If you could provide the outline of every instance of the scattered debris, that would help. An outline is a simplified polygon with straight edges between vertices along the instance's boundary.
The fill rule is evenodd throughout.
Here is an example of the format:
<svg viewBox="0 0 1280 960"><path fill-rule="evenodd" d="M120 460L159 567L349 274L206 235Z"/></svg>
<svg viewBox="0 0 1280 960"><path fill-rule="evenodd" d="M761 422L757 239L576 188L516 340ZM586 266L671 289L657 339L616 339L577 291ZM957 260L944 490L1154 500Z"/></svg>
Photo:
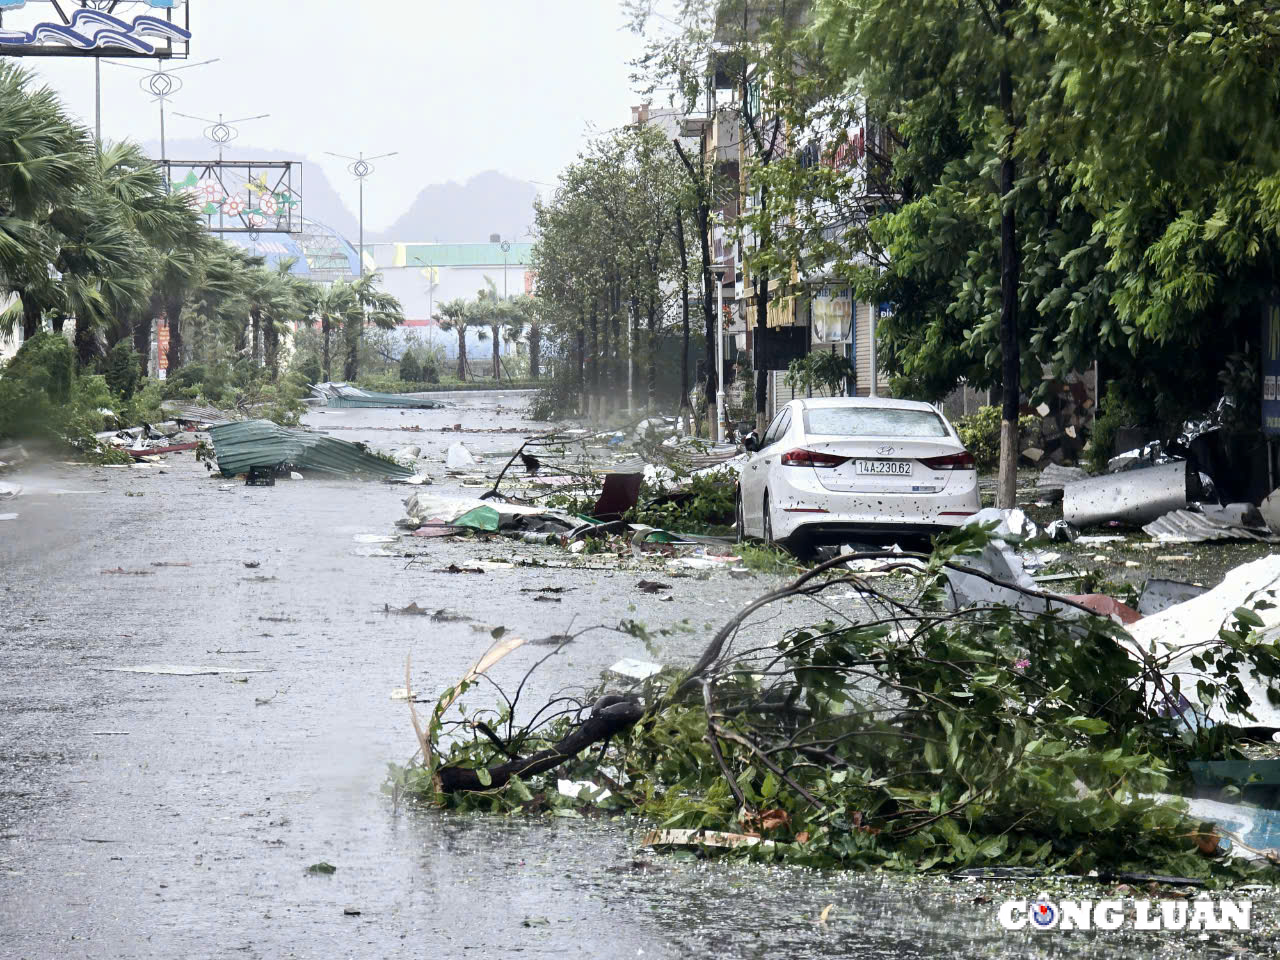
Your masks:
<svg viewBox="0 0 1280 960"><path fill-rule="evenodd" d="M557 782L557 790L561 795L575 799L583 799L593 803L599 804L613 796L609 789L589 781L574 781L560 778Z"/></svg>
<svg viewBox="0 0 1280 960"><path fill-rule="evenodd" d="M477 460L462 441L457 441L449 447L446 453L446 468L451 471L460 471L477 465Z"/></svg>
<svg viewBox="0 0 1280 960"><path fill-rule="evenodd" d="M561 603L563 598L555 597L543 594L539 594L534 597L534 602L550 602Z"/></svg>
<svg viewBox="0 0 1280 960"><path fill-rule="evenodd" d="M660 673L663 668L660 664L641 661L631 658L625 658L615 663L607 669L607 673L630 680L641 681L645 680Z"/></svg>
<svg viewBox="0 0 1280 960"><path fill-rule="evenodd" d="M743 847L758 847L766 850L775 846L773 841L763 839L757 835L724 832L700 829L656 829L648 832L642 841L641 846L654 848L675 847L702 849L731 849Z"/></svg>
<svg viewBox="0 0 1280 960"><path fill-rule="evenodd" d="M1138 611L1144 616L1150 616L1207 592L1207 588L1190 583L1166 579L1152 578L1147 581L1139 598Z"/></svg>
<svg viewBox="0 0 1280 960"><path fill-rule="evenodd" d="M1280 537L1268 528L1258 508L1251 504L1230 504L1225 507L1207 504L1201 506L1199 512L1189 509L1175 510L1144 526L1143 531L1162 543L1189 543L1216 540L1251 540L1268 543L1280 543Z"/></svg>
<svg viewBox="0 0 1280 960"><path fill-rule="evenodd" d="M335 873L337 868L325 861L321 861L308 867L306 872L311 875L331 875Z"/></svg>
<svg viewBox="0 0 1280 960"><path fill-rule="evenodd" d="M344 382L327 382L311 386L312 394L319 399L324 400L327 407L334 408L362 407L367 408L407 408L440 409L448 405L440 401L404 394L387 394L364 390L350 385Z"/></svg>
<svg viewBox="0 0 1280 960"><path fill-rule="evenodd" d="M1056 542L1073 542L1078 539L1078 535L1074 528L1065 520L1059 519L1051 522L1046 526L1045 533L1049 540Z"/></svg>
<svg viewBox="0 0 1280 960"><path fill-rule="evenodd" d="M247 473L252 467L282 468L286 465L301 471L310 470L342 476L364 476L393 479L412 477L415 472L410 468L372 453L363 445L306 430L285 428L267 420L248 420L217 424L209 429L219 469L225 478Z"/></svg>
<svg viewBox="0 0 1280 960"><path fill-rule="evenodd" d="M664 590L671 590L671 585L655 581L641 580L636 585L637 588L646 593L651 594L655 594Z"/></svg>
<svg viewBox="0 0 1280 960"><path fill-rule="evenodd" d="M1269 599L1268 593L1280 590L1280 555L1272 554L1229 571L1218 586L1186 601L1168 607L1129 626L1127 631L1137 644L1129 653L1138 660L1150 648L1170 658L1163 672L1166 677L1179 676L1182 691L1196 691L1196 681L1206 676L1191 663L1203 654L1203 645L1217 638L1221 629L1233 621L1236 611L1255 600ZM1235 675L1252 702L1250 710L1259 725L1280 728L1280 706L1272 703L1268 693L1270 687L1266 678L1252 676L1243 666ZM1275 634L1280 620L1280 607L1258 608L1253 616L1260 620L1267 635ZM1207 718L1216 723L1229 722L1229 717L1218 707L1208 713Z"/></svg>
<svg viewBox="0 0 1280 960"><path fill-rule="evenodd" d="M1178 461L1116 475L1110 474L1065 485L1063 503L1064 520L1078 528L1089 527L1111 520L1123 520L1137 525L1148 523L1169 512L1186 508L1189 502L1199 499L1201 489L1198 476L1186 461Z"/></svg>
<svg viewBox="0 0 1280 960"><path fill-rule="evenodd" d="M260 567L260 561L244 561L243 564L244 567L250 569L256 569Z"/></svg>
<svg viewBox="0 0 1280 960"><path fill-rule="evenodd" d="M994 536L1002 540L1006 540L1011 537L1031 539L1037 536L1039 531L1037 525L1027 517L1023 510L1016 508L1006 510L988 507L980 510L967 520L965 525L984 526L995 521Z"/></svg>
<svg viewBox="0 0 1280 960"><path fill-rule="evenodd" d="M479 567L461 567L456 564L452 563L447 567L436 570L432 572L440 573L459 574L465 573L470 574L484 574L485 570Z"/></svg>
<svg viewBox="0 0 1280 960"><path fill-rule="evenodd" d="M1064 487L1068 484L1087 479L1087 474L1082 468L1063 466L1051 462L1045 466L1038 476L1035 485L1037 493L1047 501L1056 502L1062 499Z"/></svg>
<svg viewBox="0 0 1280 960"><path fill-rule="evenodd" d="M131 667L93 667L100 671L172 676L198 676L228 674L245 674L273 672L268 668L216 667L164 664L149 664Z"/></svg>
<svg viewBox="0 0 1280 960"><path fill-rule="evenodd" d="M1142 614L1128 605L1105 594L1092 593L1079 595L1066 595L1065 598L1088 608L1101 616L1110 616L1123 625L1131 624L1142 618Z"/></svg>
<svg viewBox="0 0 1280 960"><path fill-rule="evenodd" d="M644 477L644 473L610 473L604 476L603 487L599 497L591 511L591 516L595 519L603 521L618 520L628 511L636 507Z"/></svg>
<svg viewBox="0 0 1280 960"><path fill-rule="evenodd" d="M154 575L154 570L127 570L121 567L111 569L103 569L101 574L110 575L147 576Z"/></svg>

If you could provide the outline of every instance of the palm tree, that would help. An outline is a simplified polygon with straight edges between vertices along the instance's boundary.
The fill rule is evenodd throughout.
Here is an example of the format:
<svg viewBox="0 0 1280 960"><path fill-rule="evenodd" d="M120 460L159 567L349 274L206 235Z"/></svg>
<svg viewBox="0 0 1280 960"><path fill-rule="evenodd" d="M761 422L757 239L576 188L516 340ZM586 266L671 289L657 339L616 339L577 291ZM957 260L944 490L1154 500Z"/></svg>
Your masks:
<svg viewBox="0 0 1280 960"><path fill-rule="evenodd" d="M443 330L456 332L458 339L458 355L457 378L465 383L467 362L466 347L466 334L468 327L473 324L473 316L466 301L460 297L440 303L433 318Z"/></svg>
<svg viewBox="0 0 1280 960"><path fill-rule="evenodd" d="M359 349L366 325L371 324L380 329L392 329L404 323L404 316L400 301L392 295L379 290L379 279L377 273L363 275L350 286L358 308L344 319L343 331L346 348L346 357L344 367L344 380L354 381L358 375Z"/></svg>
<svg viewBox="0 0 1280 960"><path fill-rule="evenodd" d="M31 88L33 74L6 61L0 64L0 270L4 288L20 297L20 310L6 312L0 319L0 327L10 332L20 316L25 339L39 331L51 290L49 272L58 252L46 226L49 216L89 179L93 152L87 131L71 120L49 87Z"/></svg>
<svg viewBox="0 0 1280 960"><path fill-rule="evenodd" d="M507 310L504 325L504 332L508 342L516 341L527 334L529 354L529 377L535 380L539 378L541 335L537 310L538 306L536 299L528 294L520 294L507 301Z"/></svg>

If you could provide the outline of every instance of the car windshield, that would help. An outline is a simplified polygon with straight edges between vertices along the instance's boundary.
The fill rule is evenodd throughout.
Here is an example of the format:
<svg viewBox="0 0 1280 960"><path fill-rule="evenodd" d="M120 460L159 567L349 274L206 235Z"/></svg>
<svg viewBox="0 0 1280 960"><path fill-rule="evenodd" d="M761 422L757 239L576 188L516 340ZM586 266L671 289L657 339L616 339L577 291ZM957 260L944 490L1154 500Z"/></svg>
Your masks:
<svg viewBox="0 0 1280 960"><path fill-rule="evenodd" d="M806 410L804 414L806 433L812 435L897 437L947 437L948 433L940 417L932 411L924 410L875 407L818 407Z"/></svg>

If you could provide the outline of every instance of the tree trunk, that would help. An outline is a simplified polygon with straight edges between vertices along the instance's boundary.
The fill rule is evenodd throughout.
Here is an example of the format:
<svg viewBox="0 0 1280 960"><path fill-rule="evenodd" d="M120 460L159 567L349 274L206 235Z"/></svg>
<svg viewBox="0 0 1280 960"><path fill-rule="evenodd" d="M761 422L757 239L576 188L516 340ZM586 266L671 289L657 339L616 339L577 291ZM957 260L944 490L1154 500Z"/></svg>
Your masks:
<svg viewBox="0 0 1280 960"><path fill-rule="evenodd" d="M143 376L156 371L149 371L151 351L151 344L156 319L163 311L163 296L159 293L153 293L149 300L147 305L141 312L136 321L133 332L134 350L141 356Z"/></svg>
<svg viewBox="0 0 1280 960"><path fill-rule="evenodd" d="M23 341L30 340L43 328L43 312L40 304L35 297L24 291L19 294L23 310Z"/></svg>
<svg viewBox="0 0 1280 960"><path fill-rule="evenodd" d="M466 329L465 325L460 325L457 330L458 340L458 350L457 377L459 381L465 382L467 357L466 352Z"/></svg>
<svg viewBox="0 0 1280 960"><path fill-rule="evenodd" d="M1006 65L1001 69L999 77L999 93L1003 115L1009 131L1001 162L1001 334L1003 395L1000 458L996 504L998 509L1011 509L1016 506L1016 469L1018 457L1018 421L1020 405L1020 364L1017 307L1020 262L1017 242L1013 191L1016 175L1013 153L1013 88L1010 68Z"/></svg>
<svg viewBox="0 0 1280 960"><path fill-rule="evenodd" d="M530 379L537 381L540 377L540 360L541 333L537 322L530 325L528 337Z"/></svg>
<svg viewBox="0 0 1280 960"><path fill-rule="evenodd" d="M676 236L681 268L682 324L682 343L679 411L687 427L690 385L689 380L690 327L688 287L688 257L684 231L682 210L677 206L676 215Z"/></svg>
<svg viewBox="0 0 1280 960"><path fill-rule="evenodd" d="M251 361L254 366L259 365L261 355L260 351L262 334L261 329L261 310L257 307L253 307L250 311L251 343Z"/></svg>
<svg viewBox="0 0 1280 960"><path fill-rule="evenodd" d="M598 308L593 301L590 317L591 342L590 355L590 390L588 394L588 416L594 419L598 414L598 400L600 393L600 372L601 362Z"/></svg>
<svg viewBox="0 0 1280 960"><path fill-rule="evenodd" d="M646 409L651 412L656 409L657 365L656 361L658 352L657 317L657 306L651 293L648 300L647 315L647 339L646 350L647 354L646 385Z"/></svg>
<svg viewBox="0 0 1280 960"><path fill-rule="evenodd" d="M277 380L279 376L279 331L274 322L269 321L262 330L264 357L265 364L273 381Z"/></svg>
<svg viewBox="0 0 1280 960"><path fill-rule="evenodd" d="M613 375L610 353L610 345L612 329L612 317L607 313L601 320L602 336L601 350L598 356L598 378L600 382L597 386L595 401L597 414L602 417L608 414ZM609 294L608 308L612 307L612 290Z"/></svg>
<svg viewBox="0 0 1280 960"><path fill-rule="evenodd" d="M754 285L757 298L756 309L756 346L753 352L758 358L759 354L758 344L762 342L767 326L767 313L769 302L769 282L767 271L757 270L757 277ZM757 361L755 392L756 431L759 437L763 437L768 425L766 413L767 407L768 371ZM761 195L762 210L767 200L767 188L762 184ZM763 233L760 246L766 245L769 241L768 233Z"/></svg>
<svg viewBox="0 0 1280 960"><path fill-rule="evenodd" d="M331 367L331 323L328 315L322 315L321 320L322 354L322 369L323 379L327 382L332 382Z"/></svg>
<svg viewBox="0 0 1280 960"><path fill-rule="evenodd" d="M75 331L73 337L73 345L80 372L85 372L90 368L97 353L97 347L96 338L90 325L77 318Z"/></svg>
<svg viewBox="0 0 1280 960"><path fill-rule="evenodd" d="M696 216L699 229L703 280L703 308L705 331L704 367L705 372L704 387L705 394L704 399L707 411L708 438L715 439L717 432L716 342L719 326L715 314L715 295L709 232L709 206L706 201L700 201Z"/></svg>
<svg viewBox="0 0 1280 960"><path fill-rule="evenodd" d="M576 363L579 403L579 412L583 414L587 413L587 401L585 354L585 316L580 314L580 320L576 334Z"/></svg>
<svg viewBox="0 0 1280 960"><path fill-rule="evenodd" d="M175 297L166 300L165 307L165 313L169 334L166 376L171 376L183 366L184 361L182 317L184 302L182 297Z"/></svg>
<svg viewBox="0 0 1280 960"><path fill-rule="evenodd" d="M65 323L67 318L63 312L57 311L51 319L51 324L52 330L56 335L62 335Z"/></svg>
<svg viewBox="0 0 1280 960"><path fill-rule="evenodd" d="M344 381L354 383L358 376L359 348L363 332L363 323L361 319L352 330L346 330L344 324L344 338L346 342L346 353L344 365Z"/></svg>
<svg viewBox="0 0 1280 960"><path fill-rule="evenodd" d="M491 334L493 342L492 350L493 360L493 371L495 382L500 384L501 380L500 369L500 327L496 324L491 324Z"/></svg>

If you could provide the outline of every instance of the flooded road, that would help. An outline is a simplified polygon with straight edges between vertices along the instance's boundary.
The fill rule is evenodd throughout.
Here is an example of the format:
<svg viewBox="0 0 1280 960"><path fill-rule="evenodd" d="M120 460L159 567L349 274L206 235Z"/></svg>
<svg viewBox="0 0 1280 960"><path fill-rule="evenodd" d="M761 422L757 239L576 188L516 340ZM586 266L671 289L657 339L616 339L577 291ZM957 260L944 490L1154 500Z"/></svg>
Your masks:
<svg viewBox="0 0 1280 960"><path fill-rule="evenodd" d="M995 921L998 901L1027 889L664 858L639 850L640 826L625 820L515 820L394 810L380 790L388 761L404 762L416 746L404 703L390 699L412 654L414 691L432 699L473 663L498 625L534 638L631 617L653 626L687 620L689 630L663 642L662 659L687 663L730 613L777 582L769 577L676 579L671 603L634 589L635 571L518 569L469 576L432 571L484 557L554 555L554 549L496 540L487 545L429 541L432 561L407 566L403 558L374 556L359 536L390 534L411 488L315 478L261 489L214 479L188 453L147 469L47 465L19 476L28 491L8 507L20 515L0 528L0 663L0 956L29 958L656 957L858 957L862 958L1260 956L1274 943L1276 910L1270 893L1255 893L1254 931L1243 934L1004 933ZM443 476L443 451L460 436L439 429L459 422L469 430L522 426L519 395L460 394L442 411L325 410L308 414L309 425L382 446L418 444L433 463L434 493L465 492ZM530 681L530 704L568 685L589 686L620 657L650 658L640 640L603 630L579 640ZM500 684L517 680L546 650L529 645L494 668ZM384 615L383 607L409 604L453 609L471 623ZM514 450L519 436L469 432L461 438L479 455ZM560 604L532 602L520 587L572 586ZM197 676L118 672L156 663L178 666ZM307 874L321 860L338 868L330 877Z"/></svg>

